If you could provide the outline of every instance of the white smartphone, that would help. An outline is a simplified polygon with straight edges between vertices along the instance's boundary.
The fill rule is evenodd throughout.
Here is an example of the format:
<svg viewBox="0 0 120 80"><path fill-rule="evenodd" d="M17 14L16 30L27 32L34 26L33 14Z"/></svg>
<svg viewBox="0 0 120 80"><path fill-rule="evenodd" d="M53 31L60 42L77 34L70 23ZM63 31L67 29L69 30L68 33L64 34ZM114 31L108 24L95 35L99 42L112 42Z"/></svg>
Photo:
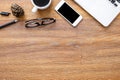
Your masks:
<svg viewBox="0 0 120 80"><path fill-rule="evenodd" d="M82 20L82 16L79 14L72 8L63 0L61 0L55 8L56 11L62 16L74 27L76 27L81 20Z"/></svg>

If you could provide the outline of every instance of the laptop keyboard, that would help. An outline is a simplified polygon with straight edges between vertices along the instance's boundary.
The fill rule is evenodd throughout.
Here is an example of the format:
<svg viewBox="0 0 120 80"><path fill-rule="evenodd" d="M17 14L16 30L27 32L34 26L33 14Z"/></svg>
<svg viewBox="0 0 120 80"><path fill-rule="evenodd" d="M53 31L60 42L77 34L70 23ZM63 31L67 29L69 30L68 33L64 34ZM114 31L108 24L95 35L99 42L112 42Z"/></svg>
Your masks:
<svg viewBox="0 0 120 80"><path fill-rule="evenodd" d="M116 7L118 7L119 4L120 6L120 0L108 0Z"/></svg>

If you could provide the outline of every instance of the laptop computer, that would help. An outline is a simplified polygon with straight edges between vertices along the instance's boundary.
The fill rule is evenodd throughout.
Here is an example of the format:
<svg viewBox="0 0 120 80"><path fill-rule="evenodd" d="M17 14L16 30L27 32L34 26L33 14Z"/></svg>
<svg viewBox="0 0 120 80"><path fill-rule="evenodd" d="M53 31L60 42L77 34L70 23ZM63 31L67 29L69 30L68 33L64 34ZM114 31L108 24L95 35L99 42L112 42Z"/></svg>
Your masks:
<svg viewBox="0 0 120 80"><path fill-rule="evenodd" d="M108 27L110 24L116 17L120 12L120 0L73 0L77 3L91 15L105 27Z"/></svg>

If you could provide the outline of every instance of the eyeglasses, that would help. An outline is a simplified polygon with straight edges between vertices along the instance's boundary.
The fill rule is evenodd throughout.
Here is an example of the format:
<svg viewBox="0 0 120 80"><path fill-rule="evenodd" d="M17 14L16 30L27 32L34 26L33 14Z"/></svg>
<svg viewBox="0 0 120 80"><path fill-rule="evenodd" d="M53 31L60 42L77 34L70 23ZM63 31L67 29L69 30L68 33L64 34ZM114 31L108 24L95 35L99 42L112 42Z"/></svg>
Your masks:
<svg viewBox="0 0 120 80"><path fill-rule="evenodd" d="M25 27L28 28L32 28L45 25L48 25L56 22L56 19L52 18L37 18L39 19L34 19L26 21L25 22Z"/></svg>

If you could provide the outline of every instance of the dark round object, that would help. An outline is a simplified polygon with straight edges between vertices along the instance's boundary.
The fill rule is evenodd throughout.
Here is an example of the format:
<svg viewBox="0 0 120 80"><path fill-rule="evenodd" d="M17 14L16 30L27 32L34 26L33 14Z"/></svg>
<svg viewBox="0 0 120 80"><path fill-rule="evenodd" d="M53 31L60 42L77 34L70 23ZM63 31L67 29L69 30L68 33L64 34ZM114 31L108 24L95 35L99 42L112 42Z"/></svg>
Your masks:
<svg viewBox="0 0 120 80"><path fill-rule="evenodd" d="M51 0L33 0L33 1L37 6L42 7L47 5L50 1Z"/></svg>

